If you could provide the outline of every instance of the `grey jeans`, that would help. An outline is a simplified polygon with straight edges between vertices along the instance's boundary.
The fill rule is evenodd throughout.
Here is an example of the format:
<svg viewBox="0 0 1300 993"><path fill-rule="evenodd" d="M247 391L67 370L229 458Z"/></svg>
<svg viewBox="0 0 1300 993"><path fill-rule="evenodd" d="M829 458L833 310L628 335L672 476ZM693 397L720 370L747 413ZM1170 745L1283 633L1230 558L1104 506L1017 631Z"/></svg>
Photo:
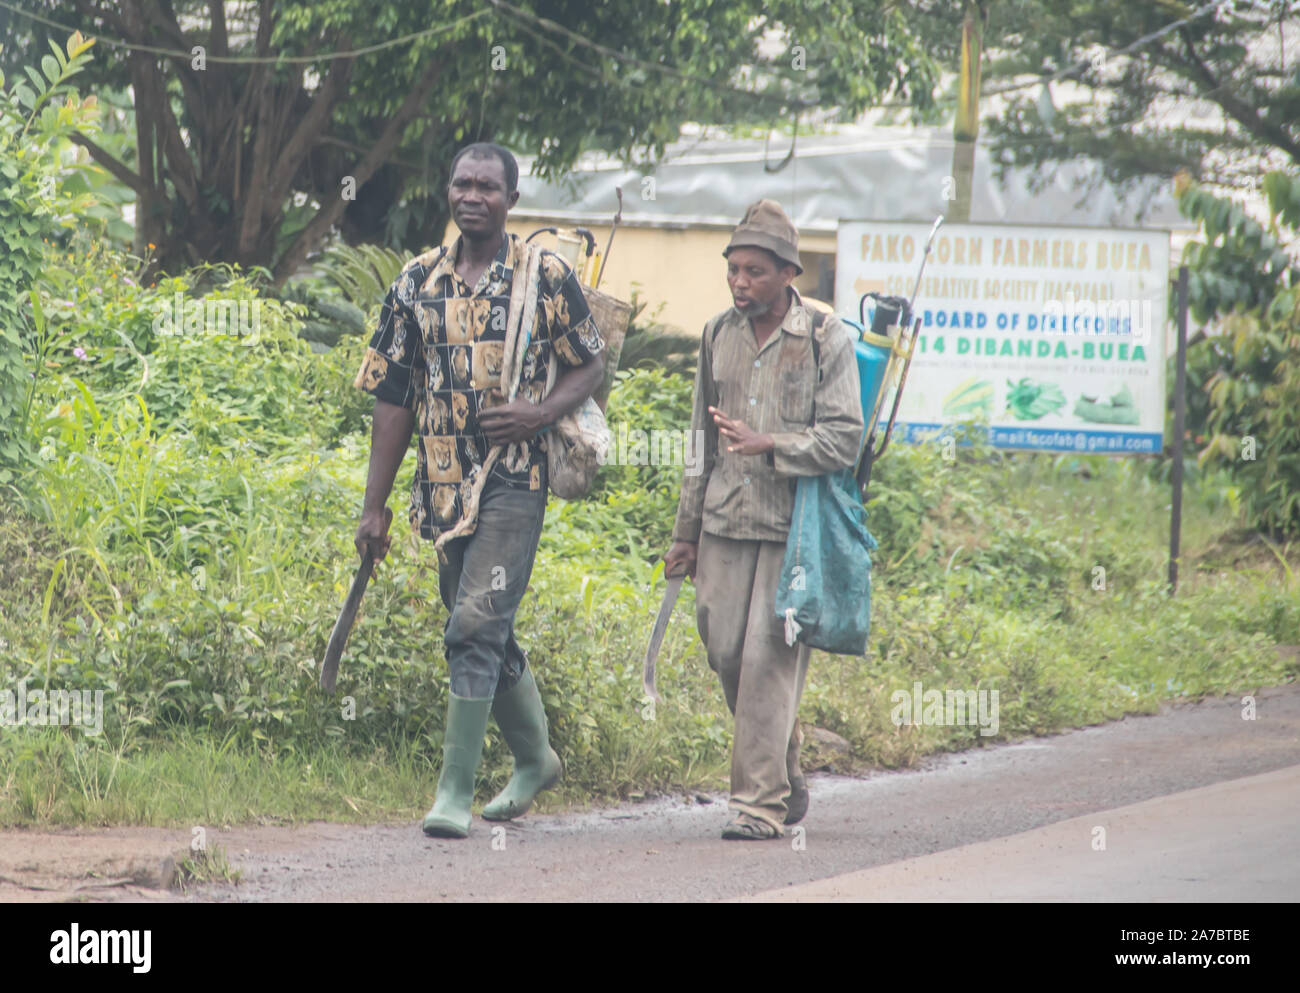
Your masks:
<svg viewBox="0 0 1300 993"><path fill-rule="evenodd" d="M512 688L522 676L528 662L514 635L514 618L529 581L544 519L547 491L515 488L494 474L490 476L482 492L476 531L444 546L446 561L439 566L440 597L450 613L444 629L446 653L453 695L481 700Z"/></svg>

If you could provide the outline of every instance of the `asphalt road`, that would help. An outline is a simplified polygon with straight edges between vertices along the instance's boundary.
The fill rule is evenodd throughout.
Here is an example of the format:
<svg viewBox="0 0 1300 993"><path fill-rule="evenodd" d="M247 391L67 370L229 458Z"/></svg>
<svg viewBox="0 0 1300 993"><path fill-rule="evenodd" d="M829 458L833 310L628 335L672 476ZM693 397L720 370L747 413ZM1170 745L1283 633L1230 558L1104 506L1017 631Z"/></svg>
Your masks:
<svg viewBox="0 0 1300 993"><path fill-rule="evenodd" d="M1269 773L1246 777L1067 820L1011 836L743 898L759 902L922 902L1003 901L1026 902L1296 902L1300 897L1300 859L1295 846L1300 833L1300 764Z"/></svg>
<svg viewBox="0 0 1300 993"><path fill-rule="evenodd" d="M1300 884L1300 685L1263 690L1257 697L1256 720L1243 720L1239 698L1212 700L1079 731L938 758L919 770L877 774L865 779L813 776L811 809L800 835L763 843L723 842L717 836L727 816L724 796L708 804L671 798L560 816L531 816L501 828L476 819L469 840L427 840L416 823L390 826L315 825L212 833L244 875L238 887L208 887L189 898L229 901L630 900L821 899L952 900L1296 900Z"/></svg>

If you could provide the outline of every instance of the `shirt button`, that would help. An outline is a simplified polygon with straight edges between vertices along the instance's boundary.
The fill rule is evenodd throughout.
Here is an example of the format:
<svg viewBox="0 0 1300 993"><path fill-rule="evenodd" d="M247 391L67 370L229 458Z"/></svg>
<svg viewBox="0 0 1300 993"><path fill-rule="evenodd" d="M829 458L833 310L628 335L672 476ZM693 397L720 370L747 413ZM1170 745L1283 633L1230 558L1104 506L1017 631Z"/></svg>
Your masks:
<svg viewBox="0 0 1300 993"><path fill-rule="evenodd" d="M744 485L749 485L750 483L750 477L746 476L743 480Z"/></svg>
<svg viewBox="0 0 1300 993"><path fill-rule="evenodd" d="M755 397L750 397L749 400L750 405L756 405L756 401L757 402Z"/></svg>
<svg viewBox="0 0 1300 993"><path fill-rule="evenodd" d="M475 380L471 378L470 385L473 388L477 388L477 384Z"/></svg>
<svg viewBox="0 0 1300 993"><path fill-rule="evenodd" d="M755 360L754 363L754 367L758 369L761 365L761 361L759 360Z"/></svg>

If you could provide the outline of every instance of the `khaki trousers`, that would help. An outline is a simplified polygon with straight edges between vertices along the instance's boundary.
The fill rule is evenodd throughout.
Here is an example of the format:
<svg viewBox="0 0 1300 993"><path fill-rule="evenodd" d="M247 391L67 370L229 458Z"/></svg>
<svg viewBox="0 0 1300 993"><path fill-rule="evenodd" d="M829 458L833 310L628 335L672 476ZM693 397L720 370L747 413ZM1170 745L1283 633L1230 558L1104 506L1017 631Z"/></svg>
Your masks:
<svg viewBox="0 0 1300 993"><path fill-rule="evenodd" d="M797 758L802 738L797 721L798 707L807 671L810 650L801 643L789 647L785 642L783 622L775 616L774 605L785 549L784 542L730 539L702 532L697 551L697 622L711 668L718 674L729 708L735 717L730 807L771 823L782 835L791 778L801 776Z"/></svg>

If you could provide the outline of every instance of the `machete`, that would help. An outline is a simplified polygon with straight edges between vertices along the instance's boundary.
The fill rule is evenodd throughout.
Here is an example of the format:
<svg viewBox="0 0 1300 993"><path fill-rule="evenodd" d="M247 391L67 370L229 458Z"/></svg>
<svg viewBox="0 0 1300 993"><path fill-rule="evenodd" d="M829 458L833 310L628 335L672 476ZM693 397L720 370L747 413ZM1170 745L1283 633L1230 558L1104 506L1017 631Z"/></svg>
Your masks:
<svg viewBox="0 0 1300 993"><path fill-rule="evenodd" d="M656 662L666 629L685 576L685 572L669 578L646 652L643 668L643 691L654 702L661 702L656 687Z"/></svg>
<svg viewBox="0 0 1300 993"><path fill-rule="evenodd" d="M328 693L334 693L338 668L340 660L367 585L373 573L374 559L368 548L358 568L329 640L321 667L320 688ZM392 520L392 509L385 508L385 535Z"/></svg>

